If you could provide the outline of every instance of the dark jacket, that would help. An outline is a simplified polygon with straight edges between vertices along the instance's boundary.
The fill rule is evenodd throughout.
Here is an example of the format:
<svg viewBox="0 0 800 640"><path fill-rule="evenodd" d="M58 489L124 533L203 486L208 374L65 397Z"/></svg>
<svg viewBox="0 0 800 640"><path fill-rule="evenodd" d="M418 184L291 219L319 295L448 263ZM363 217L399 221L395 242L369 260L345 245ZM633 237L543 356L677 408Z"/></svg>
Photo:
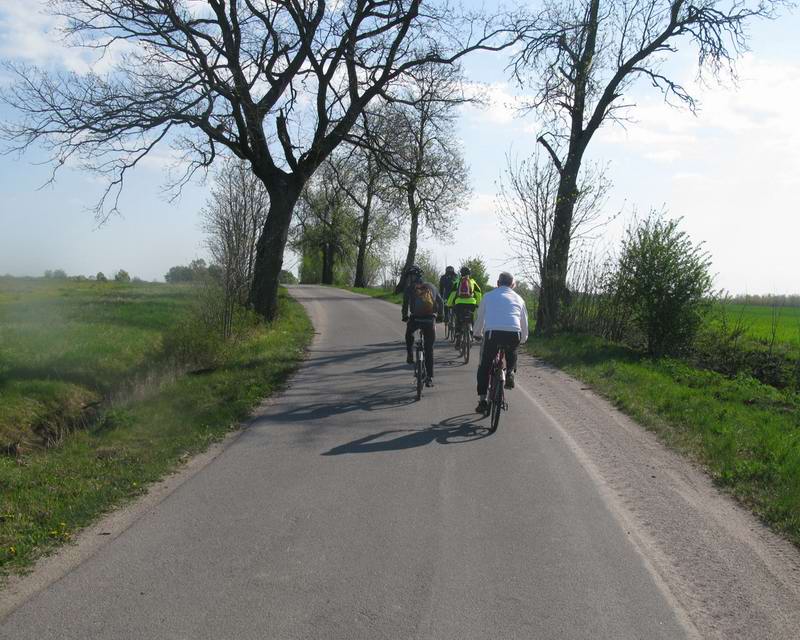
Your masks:
<svg viewBox="0 0 800 640"><path fill-rule="evenodd" d="M443 300L436 287L430 283L424 282L423 285L431 290L434 301L435 309L435 313L429 316L421 318L411 315L412 318L418 320L430 320L442 314L443 310ZM402 307L402 317L405 321L409 316L409 309L413 288L418 283L410 282L404 291Z"/></svg>
<svg viewBox="0 0 800 640"><path fill-rule="evenodd" d="M456 273L450 274L446 273L440 277L439 286L439 292L441 293L442 297L446 299L449 295L455 284L455 283L459 281L459 277Z"/></svg>

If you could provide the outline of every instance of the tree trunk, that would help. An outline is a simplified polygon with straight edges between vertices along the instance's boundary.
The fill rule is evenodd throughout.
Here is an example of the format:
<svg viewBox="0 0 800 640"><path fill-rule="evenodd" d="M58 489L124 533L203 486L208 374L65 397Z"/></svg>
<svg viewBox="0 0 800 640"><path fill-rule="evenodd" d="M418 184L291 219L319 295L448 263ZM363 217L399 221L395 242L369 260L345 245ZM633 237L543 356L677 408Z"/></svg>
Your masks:
<svg viewBox="0 0 800 640"><path fill-rule="evenodd" d="M535 335L548 335L553 333L557 327L561 312L561 306L565 296L573 214L577 195L577 175L581 159L577 158L568 159L560 179L550 243L541 280L541 285L535 330Z"/></svg>
<svg viewBox="0 0 800 640"><path fill-rule="evenodd" d="M265 182L270 198L270 205L265 224L262 230L257 244L253 278L250 300L256 312L269 321L273 320L277 314L279 277L283 262L283 256L293 211L304 182L298 178L282 177Z"/></svg>
<svg viewBox="0 0 800 640"><path fill-rule="evenodd" d="M410 231L408 251L401 276L395 289L395 292L398 293L402 291L404 287L404 275L409 267L413 265L416 257L418 231L419 225L419 212L413 197L413 192L409 192L408 201L409 199L411 224Z"/></svg>
<svg viewBox="0 0 800 640"><path fill-rule="evenodd" d="M370 198L368 198L366 207L364 211L360 227L358 249L356 264L354 283L354 287L366 287L365 266L369 234L370 214Z"/></svg>
<svg viewBox="0 0 800 640"><path fill-rule="evenodd" d="M321 283L327 285L332 285L334 278L334 257L335 253L331 242L325 242L322 247L322 268Z"/></svg>

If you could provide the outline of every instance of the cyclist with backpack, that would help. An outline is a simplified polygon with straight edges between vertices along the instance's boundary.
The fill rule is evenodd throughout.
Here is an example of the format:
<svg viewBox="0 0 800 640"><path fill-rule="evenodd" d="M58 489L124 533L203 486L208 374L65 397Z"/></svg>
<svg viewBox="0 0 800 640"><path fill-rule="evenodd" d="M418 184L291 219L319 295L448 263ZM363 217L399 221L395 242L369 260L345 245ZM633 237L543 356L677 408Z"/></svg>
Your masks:
<svg viewBox="0 0 800 640"><path fill-rule="evenodd" d="M448 296L454 287L457 280L456 272L453 266L447 266L446 269L445 274L440 277L439 284L439 291L443 297ZM446 324L449 320L451 310L451 306L445 305L444 312L444 321Z"/></svg>
<svg viewBox="0 0 800 640"><path fill-rule="evenodd" d="M423 333L425 365L428 377L425 383L427 387L433 387L435 327L436 320L441 321L442 311L442 298L434 285L423 281L421 268L413 264L406 272L405 279L407 284L404 292L402 308L402 321L407 323L405 338L407 351L407 364L414 364L413 354L414 332L420 328Z"/></svg>
<svg viewBox="0 0 800 640"><path fill-rule="evenodd" d="M480 303L482 298L482 291L480 285L471 276L471 272L468 266L463 266L460 270L460 277L454 285L447 299L447 306L452 307L456 314L457 326L461 326L463 322L467 320L471 321L475 310ZM455 345L457 349L461 346L458 340Z"/></svg>

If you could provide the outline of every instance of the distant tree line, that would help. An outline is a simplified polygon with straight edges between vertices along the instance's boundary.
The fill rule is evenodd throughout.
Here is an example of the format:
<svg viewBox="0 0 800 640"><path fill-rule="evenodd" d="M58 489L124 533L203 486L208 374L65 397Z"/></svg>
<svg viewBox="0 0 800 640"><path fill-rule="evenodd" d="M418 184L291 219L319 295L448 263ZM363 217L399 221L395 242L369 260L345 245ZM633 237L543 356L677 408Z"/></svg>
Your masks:
<svg viewBox="0 0 800 640"><path fill-rule="evenodd" d="M109 280L103 272L99 272L95 275L86 276L80 275L68 276L66 272L62 269L56 269L54 270L46 270L44 273L44 279L68 280L77 281L89 281L106 282ZM131 283L129 282L140 283L145 281L138 277L131 277L129 273L123 269L119 269L113 276L114 281L120 283Z"/></svg>

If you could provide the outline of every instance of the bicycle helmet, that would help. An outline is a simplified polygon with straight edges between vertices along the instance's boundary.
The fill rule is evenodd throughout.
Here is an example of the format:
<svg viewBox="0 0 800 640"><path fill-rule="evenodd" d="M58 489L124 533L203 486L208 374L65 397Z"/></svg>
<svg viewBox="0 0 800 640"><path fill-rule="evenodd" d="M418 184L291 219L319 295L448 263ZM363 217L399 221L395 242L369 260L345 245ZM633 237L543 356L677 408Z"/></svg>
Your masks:
<svg viewBox="0 0 800 640"><path fill-rule="evenodd" d="M456 275L455 274L455 268L452 266L447 266L446 269L446 274Z"/></svg>
<svg viewBox="0 0 800 640"><path fill-rule="evenodd" d="M422 269L418 266L414 264L407 268L405 273L406 277L421 278L423 274Z"/></svg>
<svg viewBox="0 0 800 640"><path fill-rule="evenodd" d="M471 275L471 271L469 267L466 266L462 266L460 270L460 275L463 276L467 276Z"/></svg>

